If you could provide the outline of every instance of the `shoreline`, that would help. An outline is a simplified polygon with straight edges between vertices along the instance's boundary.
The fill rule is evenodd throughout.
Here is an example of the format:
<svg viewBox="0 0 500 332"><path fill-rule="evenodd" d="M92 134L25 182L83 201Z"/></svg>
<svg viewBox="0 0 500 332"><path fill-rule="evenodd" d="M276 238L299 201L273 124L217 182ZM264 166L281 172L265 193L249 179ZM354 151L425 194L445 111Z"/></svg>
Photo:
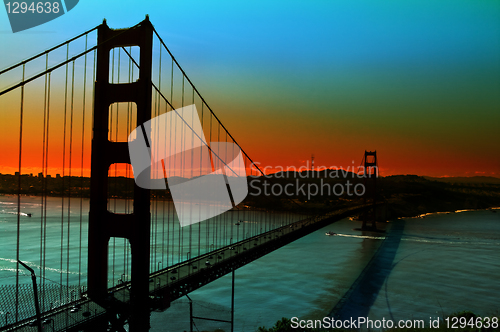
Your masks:
<svg viewBox="0 0 500 332"><path fill-rule="evenodd" d="M463 209L452 211L451 211L429 212L414 216L408 217L398 217L397 220L404 219L411 219L424 218L428 216L434 215L445 214L453 214L465 212L482 211L488 211L496 212L496 210L500 210L500 207L487 207L489 208L471 209Z"/></svg>

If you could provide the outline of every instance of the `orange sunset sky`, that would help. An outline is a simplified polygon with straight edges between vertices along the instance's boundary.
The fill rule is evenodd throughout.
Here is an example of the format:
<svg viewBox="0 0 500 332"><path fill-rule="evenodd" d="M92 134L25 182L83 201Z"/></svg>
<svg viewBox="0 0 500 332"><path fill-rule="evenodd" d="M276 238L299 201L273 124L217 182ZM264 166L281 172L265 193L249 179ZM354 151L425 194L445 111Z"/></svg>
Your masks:
<svg viewBox="0 0 500 332"><path fill-rule="evenodd" d="M365 150L377 150L380 175L411 174L430 176L500 176L500 2L491 0L415 1L346 1L301 1L254 1L247 3L188 1L169 3L150 1L110 3L83 0L70 12L50 22L23 32L12 33L6 12L0 12L0 68L5 68L100 24L105 17L111 28L131 27L149 14L151 22L207 102L249 156L262 167L299 167L307 164L314 153L316 166L345 168L359 165ZM66 130L73 126L74 136L64 138L64 68L53 73L49 129L48 174L62 173L64 152L65 175L69 174L70 162L72 175L80 175L82 163L82 135L84 175L89 176L92 96L92 81L87 82L86 113L83 113L83 63L81 58L75 65L77 74L72 125L67 113ZM42 170L44 81L43 77L26 86L24 111L22 173L38 173ZM0 95L0 174L18 172L20 104L20 89ZM0 91L18 81L23 72L18 71L0 76ZM42 61L27 71L39 72L46 64Z"/></svg>

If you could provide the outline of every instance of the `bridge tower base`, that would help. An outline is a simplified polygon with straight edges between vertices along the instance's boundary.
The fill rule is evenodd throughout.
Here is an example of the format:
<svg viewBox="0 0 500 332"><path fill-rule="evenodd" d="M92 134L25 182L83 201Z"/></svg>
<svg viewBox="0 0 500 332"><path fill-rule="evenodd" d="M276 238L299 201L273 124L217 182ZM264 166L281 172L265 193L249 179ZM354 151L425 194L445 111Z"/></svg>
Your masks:
<svg viewBox="0 0 500 332"><path fill-rule="evenodd" d="M362 225L361 230L377 230L376 221L376 195L378 171L377 158L376 151L366 151L363 158L364 174L364 184L365 192L363 196L363 200L365 205L369 204L371 200L371 207L366 209L362 216Z"/></svg>

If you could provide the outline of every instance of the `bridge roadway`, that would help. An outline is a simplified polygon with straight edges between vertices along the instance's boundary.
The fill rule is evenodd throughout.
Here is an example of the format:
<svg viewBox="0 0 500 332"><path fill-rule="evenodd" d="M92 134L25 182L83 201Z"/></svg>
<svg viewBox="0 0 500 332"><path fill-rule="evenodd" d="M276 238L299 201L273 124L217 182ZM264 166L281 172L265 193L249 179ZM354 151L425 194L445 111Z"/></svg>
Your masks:
<svg viewBox="0 0 500 332"><path fill-rule="evenodd" d="M359 205L342 209L319 216L308 218L246 239L225 247L182 262L150 274L149 286L151 302L150 309L156 311L162 311L168 308L171 302L229 273L233 270L243 266L279 248L334 222L359 212L372 205ZM80 299L41 314L43 329L47 331L90 331L93 327L105 321L114 321L117 326L123 325L127 317L129 297L130 281L109 289L109 295L105 302L97 303L87 298L85 294ZM37 331L36 319L33 317L16 324L2 328L1 331Z"/></svg>

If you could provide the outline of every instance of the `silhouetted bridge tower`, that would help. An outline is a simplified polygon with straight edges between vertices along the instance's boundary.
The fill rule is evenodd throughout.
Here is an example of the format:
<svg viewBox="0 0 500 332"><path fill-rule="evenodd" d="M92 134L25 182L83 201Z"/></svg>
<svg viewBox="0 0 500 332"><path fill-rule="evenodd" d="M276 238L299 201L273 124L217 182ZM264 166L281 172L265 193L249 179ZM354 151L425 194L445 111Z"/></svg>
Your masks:
<svg viewBox="0 0 500 332"><path fill-rule="evenodd" d="M131 249L131 277L129 323L130 331L143 331L149 324L149 267L150 245L150 190L141 188L134 184L132 205L134 211L128 214L108 212L108 185L109 169L112 164L119 163L130 164L130 160L127 142L109 141L110 105L120 102L133 102L136 106L136 120L132 127L139 127L151 118L152 80L151 76L152 66L153 28L147 17L142 23L132 29L113 30L108 27L105 20L98 30L98 40L94 105L94 115L91 166L91 185L89 222L88 291L89 297L106 308L112 306L108 298L108 243L112 237L123 238L129 241ZM139 75L137 81L128 83L109 83L111 52L113 48L134 47L139 46ZM99 329L106 330L107 324ZM149 172L146 177L150 177Z"/></svg>
<svg viewBox="0 0 500 332"><path fill-rule="evenodd" d="M378 169L377 156L376 151L365 151L362 163L363 165L364 176L363 178L364 182L365 192L363 196L364 205L368 205L371 207L365 211L362 215L362 230L377 230L376 221L377 193L377 187Z"/></svg>

